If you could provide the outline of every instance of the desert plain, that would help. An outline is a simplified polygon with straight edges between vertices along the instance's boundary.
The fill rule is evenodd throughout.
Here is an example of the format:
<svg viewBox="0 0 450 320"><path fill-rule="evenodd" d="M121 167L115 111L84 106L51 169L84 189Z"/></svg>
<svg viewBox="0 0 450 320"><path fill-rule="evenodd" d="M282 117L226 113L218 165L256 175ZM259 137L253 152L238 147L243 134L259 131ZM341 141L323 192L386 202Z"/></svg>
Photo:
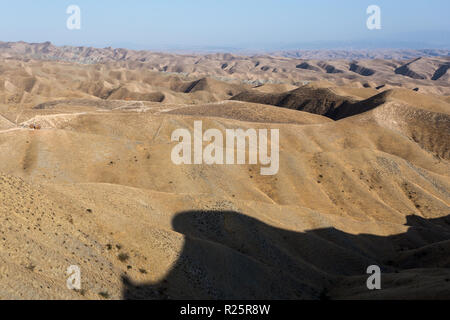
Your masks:
<svg viewBox="0 0 450 320"><path fill-rule="evenodd" d="M444 53L408 52L381 53L369 58L349 53L282 54L242 56L230 54L173 54L110 48L56 47L49 43L17 43L0 43L0 299L450 299L450 57ZM202 121L204 129L279 129L279 172L275 175L261 176L259 165L175 165L171 160L172 132L179 128L193 129L194 121ZM382 290L368 290L366 268L376 264L382 269ZM67 267L77 265L81 271L81 289L67 289Z"/></svg>

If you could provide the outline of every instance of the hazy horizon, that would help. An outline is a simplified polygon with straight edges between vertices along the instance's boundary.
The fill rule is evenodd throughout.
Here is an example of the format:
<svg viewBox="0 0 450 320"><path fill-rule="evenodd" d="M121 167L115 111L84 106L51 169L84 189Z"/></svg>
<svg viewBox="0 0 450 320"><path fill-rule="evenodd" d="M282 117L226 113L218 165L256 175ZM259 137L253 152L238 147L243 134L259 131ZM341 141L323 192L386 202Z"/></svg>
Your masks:
<svg viewBox="0 0 450 320"><path fill-rule="evenodd" d="M0 13L0 300L90 300L113 301L142 300L150 316L160 313L174 319L239 319L282 318L284 313L306 316L304 305L320 310L337 310L335 301L382 301L450 300L450 33L450 0L347 0L221 0L51 0L2 1ZM307 301L334 301L331 308Z"/></svg>
<svg viewBox="0 0 450 320"><path fill-rule="evenodd" d="M191 3L175 0L170 2L152 1L130 5L116 1L62 1L57 4L47 0L38 3L28 0L23 0L9 4L0 11L0 41L51 42L56 45L107 47L120 47L139 50L238 51L260 51L334 49L367 49L382 48L405 49L450 49L450 22L446 16L450 8L448 1L435 0L427 3L420 1L367 1L338 3L328 0L313 2L287 0L283 1L264 0L239 2L234 0L218 3L201 0ZM377 4L381 10L381 30L367 30L366 21L369 16L366 12L367 6ZM66 22L70 15L65 12L70 5L77 5L81 11L81 30L67 30Z"/></svg>

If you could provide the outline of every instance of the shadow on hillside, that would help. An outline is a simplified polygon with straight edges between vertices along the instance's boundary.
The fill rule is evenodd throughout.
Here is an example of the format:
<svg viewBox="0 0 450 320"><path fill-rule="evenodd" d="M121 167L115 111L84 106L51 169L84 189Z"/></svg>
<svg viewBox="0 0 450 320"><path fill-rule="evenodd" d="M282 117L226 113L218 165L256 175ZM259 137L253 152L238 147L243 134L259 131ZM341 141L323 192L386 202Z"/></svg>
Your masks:
<svg viewBox="0 0 450 320"><path fill-rule="evenodd" d="M318 229L305 232L294 232L273 227L243 214L229 211L188 211L177 214L172 222L174 230L186 235L184 247L176 263L163 280L157 283L135 283L123 276L123 299L317 299L324 298L327 290L342 276L365 275L368 266L374 264L379 265L383 272L397 272L403 269L406 262L408 269L416 267L450 267L439 265L439 261L423 262L417 251L407 252L421 247L450 239L450 216L436 219L426 219L416 216L408 216L406 225L411 226L406 233L384 237L365 234L353 235L332 228ZM405 262L403 253L412 257Z"/></svg>

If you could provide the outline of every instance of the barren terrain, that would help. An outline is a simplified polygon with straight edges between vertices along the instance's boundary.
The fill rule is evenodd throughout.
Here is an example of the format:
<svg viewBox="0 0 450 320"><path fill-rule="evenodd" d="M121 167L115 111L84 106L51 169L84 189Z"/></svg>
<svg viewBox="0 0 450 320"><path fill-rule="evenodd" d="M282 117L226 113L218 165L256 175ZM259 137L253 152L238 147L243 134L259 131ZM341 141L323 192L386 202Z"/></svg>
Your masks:
<svg viewBox="0 0 450 320"><path fill-rule="evenodd" d="M382 60L326 60L276 56L182 55L130 51L122 49L59 48L50 44L0 43L0 299L327 299L450 299L450 85L448 56ZM174 165L169 157L174 146L170 133L179 128L193 128L194 120L202 120L204 128L280 129L280 169L276 176L261 176L258 165ZM382 290L368 291L366 268L374 263L382 268ZM71 265L81 266L82 290L73 291L66 288L66 268Z"/></svg>

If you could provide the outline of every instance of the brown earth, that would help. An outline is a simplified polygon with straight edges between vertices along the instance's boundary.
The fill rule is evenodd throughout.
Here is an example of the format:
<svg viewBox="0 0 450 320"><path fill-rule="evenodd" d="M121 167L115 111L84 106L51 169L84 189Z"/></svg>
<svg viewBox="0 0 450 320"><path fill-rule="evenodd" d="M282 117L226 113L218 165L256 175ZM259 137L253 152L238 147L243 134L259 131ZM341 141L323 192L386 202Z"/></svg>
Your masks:
<svg viewBox="0 0 450 320"><path fill-rule="evenodd" d="M138 60L83 64L12 57L2 59L0 66L0 299L133 299L141 298L248 299L388 299L450 298L450 113L448 77L431 80L443 58L422 58L434 61L402 69L407 76L393 72L406 63L381 60L358 61L351 72L347 61L326 61L345 73L326 73L321 62L309 61L311 67L295 68L300 62L290 58L251 58L228 55L180 57L161 54L159 59L166 59L167 71L186 72L196 60L198 68L187 74L160 72ZM280 170L276 176L261 176L258 165L176 165L171 162L172 132L179 128L193 129L194 120L202 120L204 128L280 129ZM366 268L374 263L382 268L382 290L368 291ZM82 291L66 289L66 269L71 265L81 266ZM234 77L221 82L219 69ZM253 83L257 78L274 79L273 83ZM254 60L259 60L259 71L251 71ZM307 78L318 78L309 84L297 83ZM425 79L414 79L411 72L424 75Z"/></svg>

